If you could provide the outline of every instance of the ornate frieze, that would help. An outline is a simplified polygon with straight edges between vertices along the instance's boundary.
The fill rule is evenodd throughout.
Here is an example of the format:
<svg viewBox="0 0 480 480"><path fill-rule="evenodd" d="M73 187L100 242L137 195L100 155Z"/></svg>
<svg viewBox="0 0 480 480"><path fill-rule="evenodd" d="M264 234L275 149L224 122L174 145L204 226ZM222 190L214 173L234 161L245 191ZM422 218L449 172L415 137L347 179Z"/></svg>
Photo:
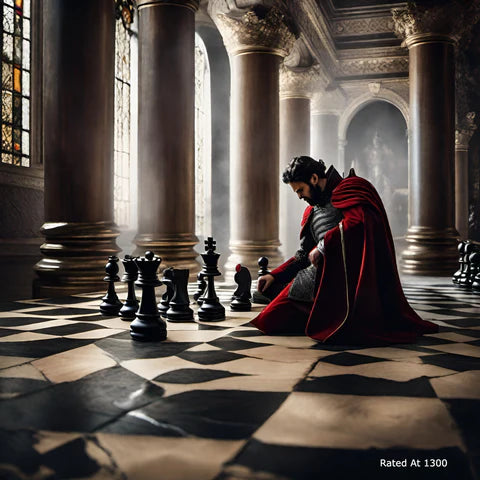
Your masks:
<svg viewBox="0 0 480 480"><path fill-rule="evenodd" d="M390 33L394 31L394 22L392 16L382 16L380 17L374 17L355 19L353 18L336 20L332 22L332 31L334 36L348 36L363 35L385 33Z"/></svg>
<svg viewBox="0 0 480 480"><path fill-rule="evenodd" d="M393 19L395 26L395 31L400 37L405 39L405 45L410 46L416 43L431 40L440 41L444 36L444 41L448 40L455 41L463 35L466 30L478 20L479 9L478 2L465 2L458 0L454 0L439 5L418 5L410 1L405 8L397 9L392 10Z"/></svg>
<svg viewBox="0 0 480 480"><path fill-rule="evenodd" d="M346 59L340 60L338 72L339 76L355 76L379 74L404 73L408 72L408 56L396 56L394 57L362 58Z"/></svg>
<svg viewBox="0 0 480 480"><path fill-rule="evenodd" d="M280 94L282 98L291 97L311 97L314 93L327 85L328 79L323 73L319 65L315 65L307 69L295 70L288 68L283 64L280 70Z"/></svg>
<svg viewBox="0 0 480 480"><path fill-rule="evenodd" d="M284 15L276 8L272 8L266 12L264 16L259 16L253 9L248 11L239 18L233 18L222 13L217 15L217 25L221 33L228 52L233 55L251 52L264 52L276 54L284 57L288 55L294 44L295 40L295 36L289 29L284 20Z"/></svg>

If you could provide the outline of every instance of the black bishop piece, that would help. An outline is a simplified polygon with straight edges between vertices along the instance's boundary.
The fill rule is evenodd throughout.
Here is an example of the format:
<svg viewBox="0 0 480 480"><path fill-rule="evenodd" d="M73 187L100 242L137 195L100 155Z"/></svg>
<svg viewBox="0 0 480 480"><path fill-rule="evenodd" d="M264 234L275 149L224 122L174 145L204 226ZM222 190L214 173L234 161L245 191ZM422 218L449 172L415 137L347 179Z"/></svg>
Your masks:
<svg viewBox="0 0 480 480"><path fill-rule="evenodd" d="M135 258L134 261L138 267L139 273L138 279L134 284L142 288L142 295L139 309L136 315L136 319L130 324L130 332L132 339L140 341L160 341L165 340L167 336L166 323L161 317L157 307L155 292L155 288L163 283L157 278L157 271L161 262L161 258L154 255L152 251L147 251L144 257Z"/></svg>
<svg viewBox="0 0 480 480"><path fill-rule="evenodd" d="M232 311L251 311L251 285L252 281L250 271L245 267L240 264L236 265L236 273L234 279L238 286L233 295L230 307Z"/></svg>
<svg viewBox="0 0 480 480"><path fill-rule="evenodd" d="M105 267L106 275L103 280L108 283L108 289L106 295L102 298L102 302L100 305L100 311L102 315L111 316L117 316L122 306L122 305L116 293L114 283L119 281L121 279L118 275L119 270L118 261L118 257L114 256L108 256L108 262Z"/></svg>
<svg viewBox="0 0 480 480"><path fill-rule="evenodd" d="M138 277L138 269L133 257L129 255L126 255L122 261L124 268L124 275L122 276L121 281L127 283L127 297L123 306L119 312L119 316L124 320L128 321L133 320L138 309L139 303L136 297L134 283Z"/></svg>
<svg viewBox="0 0 480 480"><path fill-rule="evenodd" d="M216 246L216 242L212 237L208 237L205 241L205 253L201 255L204 262L204 265L201 272L206 280L207 286L204 295L201 297L202 303L198 311L198 316L200 320L207 321L211 321L220 320L225 318L225 308L220 303L215 291L214 281L214 277L221 275L218 269L218 260L221 255L215 252Z"/></svg>

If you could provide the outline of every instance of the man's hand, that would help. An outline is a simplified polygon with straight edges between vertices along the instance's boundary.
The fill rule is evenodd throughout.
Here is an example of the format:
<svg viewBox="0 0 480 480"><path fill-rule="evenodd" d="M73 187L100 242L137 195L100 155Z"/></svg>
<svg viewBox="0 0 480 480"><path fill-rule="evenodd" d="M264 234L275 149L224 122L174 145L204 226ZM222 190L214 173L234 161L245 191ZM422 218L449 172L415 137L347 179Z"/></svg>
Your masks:
<svg viewBox="0 0 480 480"><path fill-rule="evenodd" d="M259 292L263 292L265 290L270 287L274 280L274 278L271 274L267 274L258 278L257 283L257 288Z"/></svg>
<svg viewBox="0 0 480 480"><path fill-rule="evenodd" d="M318 248L316 247L312 249L309 254L309 259L312 264L316 267L318 267L320 261L322 256L322 254Z"/></svg>

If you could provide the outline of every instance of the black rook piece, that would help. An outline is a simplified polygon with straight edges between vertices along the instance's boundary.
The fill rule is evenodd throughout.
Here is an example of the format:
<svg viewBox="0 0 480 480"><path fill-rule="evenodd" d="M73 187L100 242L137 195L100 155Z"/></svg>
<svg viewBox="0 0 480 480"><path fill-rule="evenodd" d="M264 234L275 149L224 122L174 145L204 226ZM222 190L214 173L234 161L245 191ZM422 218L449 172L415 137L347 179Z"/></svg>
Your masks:
<svg viewBox="0 0 480 480"><path fill-rule="evenodd" d="M204 295L201 297L202 303L198 311L198 316L200 320L207 321L220 320L225 318L225 308L220 303L215 291L214 282L214 277L221 275L217 268L220 255L215 253L216 243L212 237L208 237L205 241L205 253L201 255L204 262L204 265L201 272L206 279L207 285Z"/></svg>
<svg viewBox="0 0 480 480"><path fill-rule="evenodd" d="M162 296L161 300L158 304L158 309L162 317L166 317L166 314L169 308L170 301L173 296L174 292L173 277L173 267L167 267L163 272L162 283L166 286L166 290Z"/></svg>
<svg viewBox="0 0 480 480"><path fill-rule="evenodd" d="M122 261L124 268L124 274L121 279L122 282L126 282L128 290L127 293L127 297L123 306L120 310L119 316L126 321L133 320L138 309L138 305L139 303L136 297L134 283L137 279L138 275L138 269L133 257L129 255L126 255Z"/></svg>
<svg viewBox="0 0 480 480"><path fill-rule="evenodd" d="M199 305L203 304L202 303L202 295L204 294L207 284L205 280L204 275L201 271L197 275L197 291L194 293L193 298L197 303Z"/></svg>
<svg viewBox="0 0 480 480"><path fill-rule="evenodd" d="M153 254L153 252L147 251L145 257L141 257L134 259L139 271L138 279L134 284L142 288L142 295L139 309L136 315L136 319L130 324L130 332L131 336L134 340L145 341L158 341L165 340L167 335L166 322L160 316L157 306L155 295L155 287L162 285L157 276L157 271L161 262L161 258Z"/></svg>
<svg viewBox="0 0 480 480"><path fill-rule="evenodd" d="M258 271L258 277L271 273L269 269L268 270L268 265L269 261L268 258L263 256L258 259L259 270Z"/></svg>
<svg viewBox="0 0 480 480"><path fill-rule="evenodd" d="M103 280L108 283L108 289L106 295L102 298L102 302L100 305L100 311L102 315L117 316L122 306L122 305L115 291L114 283L119 281L120 279L118 275L119 270L118 263L118 257L114 256L108 256L108 262L105 267L106 275Z"/></svg>
<svg viewBox="0 0 480 480"><path fill-rule="evenodd" d="M167 319L172 322L183 322L194 321L193 311L189 306L188 285L189 269L173 269L173 279L174 293L169 303L169 308L166 313Z"/></svg>
<svg viewBox="0 0 480 480"><path fill-rule="evenodd" d="M236 290L233 294L232 300L230 304L231 311L251 311L251 300L250 302L251 294L251 285L252 281L250 272L249 272L248 268L242 266L239 263L236 267L236 273L234 279L238 286Z"/></svg>

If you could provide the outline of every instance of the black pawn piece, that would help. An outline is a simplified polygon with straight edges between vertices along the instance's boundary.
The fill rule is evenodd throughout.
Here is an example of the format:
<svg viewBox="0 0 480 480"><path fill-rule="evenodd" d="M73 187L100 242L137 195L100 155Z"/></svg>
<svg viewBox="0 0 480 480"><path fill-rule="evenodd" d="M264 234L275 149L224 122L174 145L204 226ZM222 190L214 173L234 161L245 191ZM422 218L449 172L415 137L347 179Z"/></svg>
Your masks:
<svg viewBox="0 0 480 480"><path fill-rule="evenodd" d="M133 320L138 309L139 302L136 297L134 283L137 279L138 275L138 270L133 257L129 255L125 255L125 257L122 261L124 268L124 274L120 280L127 283L127 297L123 306L119 312L119 316L124 320L128 321Z"/></svg>
<svg viewBox="0 0 480 480"><path fill-rule="evenodd" d="M250 302L251 295L251 285L252 281L250 271L245 267L239 264L236 267L236 273L234 279L238 286L234 293L230 305L231 311L251 311L251 300Z"/></svg>
<svg viewBox="0 0 480 480"><path fill-rule="evenodd" d="M268 258L263 256L258 259L259 270L258 271L258 277L272 273L269 271L268 266L269 261Z"/></svg>
<svg viewBox="0 0 480 480"><path fill-rule="evenodd" d="M169 304L172 297L174 293L173 276L173 267L169 267L164 270L162 279L162 283L167 287L163 295L161 300L158 304L158 308L159 312L162 317L166 317L166 314L169 308Z"/></svg>
<svg viewBox="0 0 480 480"><path fill-rule="evenodd" d="M118 261L118 257L114 256L108 256L108 262L105 267L106 275L103 280L108 283L108 289L106 295L102 298L102 302L100 305L100 311L102 315L113 316L117 316L122 306L122 305L115 291L114 283L119 281L120 279L118 275L119 270Z"/></svg>
<svg viewBox="0 0 480 480"><path fill-rule="evenodd" d="M222 274L218 270L218 260L221 254L215 253L216 243L212 237L208 237L205 241L205 253L201 255L205 264L202 269L203 274L206 279L207 286L204 294L201 298L203 302L198 311L198 316L200 320L209 321L221 320L225 318L225 308L220 303L215 291L214 281L214 277Z"/></svg>
<svg viewBox="0 0 480 480"><path fill-rule="evenodd" d="M200 306L202 303L202 296L204 293L207 286L204 275L201 271L197 275L197 291L193 294L193 298L197 303Z"/></svg>
<svg viewBox="0 0 480 480"><path fill-rule="evenodd" d="M142 288L142 295L139 309L136 315L136 319L130 324L130 332L132 339L140 341L158 341L165 340L167 335L166 322L160 317L155 296L155 287L162 285L157 276L157 271L161 262L161 258L153 254L153 252L147 251L144 257L134 259L139 271L138 279L134 284Z"/></svg>
<svg viewBox="0 0 480 480"><path fill-rule="evenodd" d="M168 321L175 322L183 322L194 321L193 311L189 306L188 285L189 269L173 269L173 277L174 293L169 303L169 308L166 314Z"/></svg>
<svg viewBox="0 0 480 480"><path fill-rule="evenodd" d="M457 285L458 285L460 277L463 271L465 249L465 247L467 243L466 241L462 241L458 243L459 263L459 268L454 274L452 278L452 282Z"/></svg>

